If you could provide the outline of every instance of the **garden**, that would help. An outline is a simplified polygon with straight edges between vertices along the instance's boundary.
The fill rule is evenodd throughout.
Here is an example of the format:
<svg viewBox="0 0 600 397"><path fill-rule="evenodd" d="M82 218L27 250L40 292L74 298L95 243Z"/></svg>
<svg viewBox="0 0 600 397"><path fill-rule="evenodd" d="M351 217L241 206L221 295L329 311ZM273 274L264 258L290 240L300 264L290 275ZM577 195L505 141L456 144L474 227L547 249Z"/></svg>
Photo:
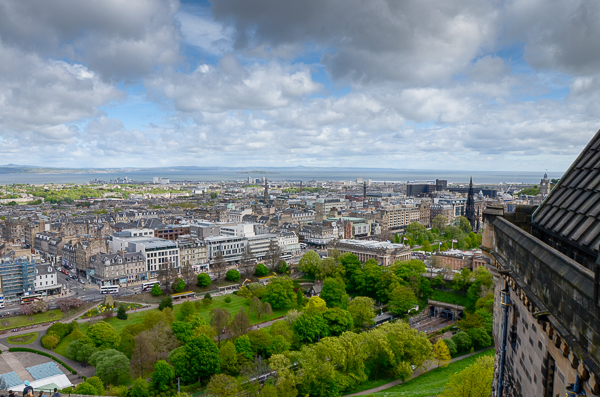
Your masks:
<svg viewBox="0 0 600 397"><path fill-rule="evenodd" d="M28 344L32 343L36 340L38 336L38 332L31 332L33 333L28 333L20 335L12 336L7 338L7 342L10 344Z"/></svg>
<svg viewBox="0 0 600 397"><path fill-rule="evenodd" d="M138 303L122 302L116 302L110 299L92 308L91 308L84 314L79 318L84 319L99 316L103 316L110 317L120 306L124 306L125 311L134 310L140 308L147 307L147 305L143 305Z"/></svg>
<svg viewBox="0 0 600 397"><path fill-rule="evenodd" d="M4 330L11 329L28 326L55 321L59 321L63 318L64 314L61 310L55 309L44 312L27 315L23 315L3 318L0 321L0 330Z"/></svg>
<svg viewBox="0 0 600 397"><path fill-rule="evenodd" d="M362 263L352 254L342 254L323 259L310 250L300 261L299 269L323 284L321 296L308 299L292 280L286 276L273 278L268 284L248 283L235 294L186 300L175 306L170 296L162 296L158 309L126 313L126 320L108 316L100 321L90 318L86 323L54 324L41 339L45 347L78 362L95 366L98 382L85 382L72 391L78 393L110 389L111 395L124 396L128 393L139 397L176 395L178 378L182 392L193 393L203 390L214 397L248 393L259 396L288 395L306 395L314 397L334 397L397 379L409 380L415 369L434 364L444 368L450 359L491 345L491 316L486 273L461 274L460 289L454 292L470 297L467 314L457 325L459 332L447 339L434 338L410 328L406 321L408 310L415 304L432 296L433 291L423 262L416 260L397 262L389 267L382 267L372 260ZM400 320L374 327L376 301L386 305ZM246 380L274 370L278 375L261 385ZM117 304L109 301L96 309L105 312L114 310ZM252 325L284 316L267 327L255 329ZM291 370L297 365L302 371Z"/></svg>

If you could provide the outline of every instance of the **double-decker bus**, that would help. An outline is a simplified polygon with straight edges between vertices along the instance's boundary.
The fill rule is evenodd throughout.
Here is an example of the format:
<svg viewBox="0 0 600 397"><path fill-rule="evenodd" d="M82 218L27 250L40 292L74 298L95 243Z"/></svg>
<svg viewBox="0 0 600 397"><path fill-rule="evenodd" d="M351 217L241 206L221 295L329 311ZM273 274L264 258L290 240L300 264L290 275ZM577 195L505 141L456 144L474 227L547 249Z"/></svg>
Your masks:
<svg viewBox="0 0 600 397"><path fill-rule="evenodd" d="M153 286L160 283L158 281L154 281L152 282L148 282L142 283L142 292L144 292L152 290Z"/></svg>
<svg viewBox="0 0 600 397"><path fill-rule="evenodd" d="M100 289L100 293L103 294L115 294L119 293L119 287L117 286L107 285L109 286L101 286Z"/></svg>
<svg viewBox="0 0 600 397"><path fill-rule="evenodd" d="M33 303L33 302L41 300L41 296L38 294L33 294L35 295L30 295L22 297L21 298L21 302L20 302L22 305L27 304Z"/></svg>

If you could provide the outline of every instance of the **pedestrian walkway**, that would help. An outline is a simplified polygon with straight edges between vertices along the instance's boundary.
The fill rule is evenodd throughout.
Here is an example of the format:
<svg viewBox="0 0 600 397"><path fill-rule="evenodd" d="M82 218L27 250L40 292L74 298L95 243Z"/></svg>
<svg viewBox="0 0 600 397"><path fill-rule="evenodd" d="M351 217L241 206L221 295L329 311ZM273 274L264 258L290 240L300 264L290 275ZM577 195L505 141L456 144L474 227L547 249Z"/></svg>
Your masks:
<svg viewBox="0 0 600 397"><path fill-rule="evenodd" d="M366 395L382 391L398 385L404 382L399 379L396 380L378 387L347 395L342 397L350 397L355 396ZM435 364L428 362L423 366L414 371L410 378L406 381L413 379L426 373L436 368ZM474 355L493 348L494 347L487 348L452 359L450 362L451 363L465 359Z"/></svg>
<svg viewBox="0 0 600 397"><path fill-rule="evenodd" d="M8 352L3 352L0 356L0 360L4 361L18 376L22 381L28 380L33 383L34 379L24 366L21 363L12 353Z"/></svg>

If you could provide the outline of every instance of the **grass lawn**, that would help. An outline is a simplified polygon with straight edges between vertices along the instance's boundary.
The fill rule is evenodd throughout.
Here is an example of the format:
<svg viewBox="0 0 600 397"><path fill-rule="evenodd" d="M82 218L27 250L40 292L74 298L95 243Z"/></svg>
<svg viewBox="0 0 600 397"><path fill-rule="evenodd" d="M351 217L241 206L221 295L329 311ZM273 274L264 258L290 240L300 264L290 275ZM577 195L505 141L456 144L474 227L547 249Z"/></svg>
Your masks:
<svg viewBox="0 0 600 397"><path fill-rule="evenodd" d="M61 340L57 346L53 351L57 354L62 356L67 357L66 354L67 348L72 339L71 335L67 335L66 337ZM80 330L81 328L81 323L80 325Z"/></svg>
<svg viewBox="0 0 600 397"><path fill-rule="evenodd" d="M464 306L468 305L469 301L467 297L458 293L450 291L433 290L430 300L432 300Z"/></svg>
<svg viewBox="0 0 600 397"><path fill-rule="evenodd" d="M256 315L249 313L249 305L246 301L246 299L230 293L229 295L214 297L211 305L206 308L202 308L197 312L208 322L210 319L210 311L216 307L227 309L233 316L239 312L242 307L249 314L252 324L268 321L285 315L290 310L296 308L295 301L292 306L284 309L274 309L272 315L268 316L264 316L258 319ZM226 296L231 297L231 302L227 304L224 300ZM180 306L181 305L175 305L175 315L177 316Z"/></svg>
<svg viewBox="0 0 600 397"><path fill-rule="evenodd" d="M64 315L59 309L54 309L56 310L51 310L44 313L40 313L34 314L30 316L20 315L22 316L7 317L0 321L0 330L11 329L26 326L42 323L53 321L57 321L61 319Z"/></svg>
<svg viewBox="0 0 600 397"><path fill-rule="evenodd" d="M374 393L374 396L386 397L393 397L397 396L408 397L424 397L437 395L442 392L451 375L461 371L475 362L478 357L485 356L494 356L494 350L490 349L459 361L450 364L445 368L437 368L422 375L414 379L380 392Z"/></svg>
<svg viewBox="0 0 600 397"><path fill-rule="evenodd" d="M33 333L29 333L21 335L9 337L7 338L7 342L11 344L29 344L33 342L37 339L38 335L38 332L31 332Z"/></svg>
<svg viewBox="0 0 600 397"><path fill-rule="evenodd" d="M201 308L197 311L208 323L210 320L210 311L215 308L219 307L229 310L233 317L243 307L249 315L249 305L245 299L236 295L230 294L230 295L214 297L213 302L208 308ZM109 319L95 318L91 321L94 322L102 320L110 324L119 333L128 325L142 322L147 314L152 311L157 311L157 308L152 310L148 310L136 312L128 312L128 320L120 320L115 316ZM259 319L253 313L250 317L252 324L268 321L285 315L288 310L296 308L295 302L291 307L283 309L273 310L273 314L269 316L264 316ZM54 352L66 357L66 351L68 344L72 341L70 335L61 340ZM84 322L79 324L79 330L85 334L91 323ZM181 305L178 304L174 306L174 313L176 318L181 309ZM226 296L231 297L231 302L227 303L224 301Z"/></svg>

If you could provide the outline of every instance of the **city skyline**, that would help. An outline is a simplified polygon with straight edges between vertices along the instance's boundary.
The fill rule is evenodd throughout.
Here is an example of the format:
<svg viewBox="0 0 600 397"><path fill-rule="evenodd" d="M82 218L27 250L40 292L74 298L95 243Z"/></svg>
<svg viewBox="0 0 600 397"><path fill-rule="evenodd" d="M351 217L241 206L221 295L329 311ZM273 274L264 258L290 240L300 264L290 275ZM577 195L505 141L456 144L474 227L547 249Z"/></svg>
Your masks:
<svg viewBox="0 0 600 397"><path fill-rule="evenodd" d="M0 154L6 163L79 168L182 166L307 166L417 169L486 170L564 172L600 126L600 110L597 106L599 28L595 22L600 6L581 2L514 1L505 3L474 3L466 1L445 5L427 2L389 3L384 1L343 3L335 2L289 4L258 0L250 7L238 0L208 2L184 1L108 2L84 5L64 0L47 9L40 3L8 1L0 5L0 93Z"/></svg>

